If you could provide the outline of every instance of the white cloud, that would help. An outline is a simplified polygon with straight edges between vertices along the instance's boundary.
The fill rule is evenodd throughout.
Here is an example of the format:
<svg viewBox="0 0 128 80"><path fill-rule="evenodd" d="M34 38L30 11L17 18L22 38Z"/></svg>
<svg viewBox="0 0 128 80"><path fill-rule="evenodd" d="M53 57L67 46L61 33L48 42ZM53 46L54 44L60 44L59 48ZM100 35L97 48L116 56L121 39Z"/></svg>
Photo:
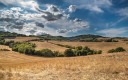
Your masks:
<svg viewBox="0 0 128 80"><path fill-rule="evenodd" d="M35 7L39 7L38 3L34 0L0 0L0 2L8 6L9 5L16 7L19 6L17 7L27 8L25 9L35 10Z"/></svg>
<svg viewBox="0 0 128 80"><path fill-rule="evenodd" d="M116 12L121 16L128 17L128 7L121 9L118 11Z"/></svg>
<svg viewBox="0 0 128 80"><path fill-rule="evenodd" d="M85 8L88 9L91 11L100 12L98 13L103 13L104 11L100 8L97 6L91 5L89 5Z"/></svg>
<svg viewBox="0 0 128 80"><path fill-rule="evenodd" d="M25 11L21 6L21 8L19 7L15 7L5 10L5 9L1 12L0 13L0 25L2 29L2 30L7 31L21 33L29 35L31 34L35 35L47 33L46 34L56 35L54 36L60 35L67 36L68 33L76 32L77 31L88 28L89 27L89 23L85 21L80 20L82 19L69 20L69 14L67 14L62 10L56 6L52 5L47 5L47 9L43 10L41 10L38 8L35 10L39 12L34 13L26 12ZM64 31L65 29L65 33ZM63 30L63 34L62 32ZM38 9L40 10L37 10Z"/></svg>
<svg viewBox="0 0 128 80"><path fill-rule="evenodd" d="M64 0L64 1L77 6L77 8L88 9L88 10L101 13L104 12L103 8L109 8L112 4L111 0Z"/></svg>
<svg viewBox="0 0 128 80"><path fill-rule="evenodd" d="M68 9L70 13L71 12L75 12L76 10L76 6L74 5L70 5Z"/></svg>
<svg viewBox="0 0 128 80"><path fill-rule="evenodd" d="M115 26L121 22L126 20L127 18L128 20L128 7L120 9L116 11L115 10L116 14L118 14L120 17L121 18L117 20L117 21L109 23L107 26L108 28L108 26L111 27Z"/></svg>
<svg viewBox="0 0 128 80"><path fill-rule="evenodd" d="M106 29L98 31L96 32L102 34L108 37L115 37L120 36L126 33L127 31L128 33L128 28L124 27L126 28L114 28Z"/></svg>

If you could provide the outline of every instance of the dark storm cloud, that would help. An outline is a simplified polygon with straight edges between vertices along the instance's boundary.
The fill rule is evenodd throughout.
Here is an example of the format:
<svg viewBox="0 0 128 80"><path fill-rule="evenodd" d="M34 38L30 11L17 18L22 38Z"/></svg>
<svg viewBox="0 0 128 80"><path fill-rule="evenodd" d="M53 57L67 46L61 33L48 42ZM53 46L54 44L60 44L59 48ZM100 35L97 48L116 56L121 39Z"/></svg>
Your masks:
<svg viewBox="0 0 128 80"><path fill-rule="evenodd" d="M36 22L36 24L35 22L36 26L38 26L42 28L44 28L44 27L43 23Z"/></svg>
<svg viewBox="0 0 128 80"><path fill-rule="evenodd" d="M59 10L57 7L56 7L52 5L51 7L50 5L50 10L46 10L48 11L44 10L46 11L40 10L40 9L36 7L36 10L42 13L42 14L46 14L41 16L46 19L48 21L54 21L62 18L63 16L63 14L61 13L53 14L60 11Z"/></svg>

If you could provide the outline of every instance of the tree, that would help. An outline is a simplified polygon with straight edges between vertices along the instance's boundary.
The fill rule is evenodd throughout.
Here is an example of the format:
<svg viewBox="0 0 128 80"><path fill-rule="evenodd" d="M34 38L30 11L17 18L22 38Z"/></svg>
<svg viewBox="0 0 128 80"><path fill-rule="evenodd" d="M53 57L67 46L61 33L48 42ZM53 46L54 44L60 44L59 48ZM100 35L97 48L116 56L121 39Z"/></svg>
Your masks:
<svg viewBox="0 0 128 80"><path fill-rule="evenodd" d="M70 57L75 56L75 55L72 49L67 49L64 51L64 55L67 57Z"/></svg>
<svg viewBox="0 0 128 80"><path fill-rule="evenodd" d="M51 57L55 57L54 53L49 49L43 49L41 50L36 52L36 53L38 56Z"/></svg>

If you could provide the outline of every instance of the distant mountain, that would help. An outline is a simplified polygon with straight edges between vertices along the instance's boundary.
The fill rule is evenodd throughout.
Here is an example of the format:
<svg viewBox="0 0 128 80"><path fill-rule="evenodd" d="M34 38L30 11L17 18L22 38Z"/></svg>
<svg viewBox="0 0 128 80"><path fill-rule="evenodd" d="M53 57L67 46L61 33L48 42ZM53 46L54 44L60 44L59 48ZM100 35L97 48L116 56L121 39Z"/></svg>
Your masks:
<svg viewBox="0 0 128 80"><path fill-rule="evenodd" d="M23 36L27 36L25 35L16 33L6 32L0 31L0 37L8 38L11 37Z"/></svg>
<svg viewBox="0 0 128 80"><path fill-rule="evenodd" d="M52 36L48 34L46 35L44 35L38 36L43 39L56 40L61 40L74 41L87 40L93 40L97 38L104 38L102 36L89 34L81 35L70 37L56 36Z"/></svg>
<svg viewBox="0 0 128 80"><path fill-rule="evenodd" d="M86 34L85 35L81 35L70 37L72 40L77 40L86 39L90 39L88 38L92 39L90 38L96 39L94 38L99 38L104 37L99 35Z"/></svg>
<svg viewBox="0 0 128 80"><path fill-rule="evenodd" d="M69 37L57 36L53 36L49 34L45 34L37 36L33 35L29 35L29 37L38 37L42 40L52 40L67 41L73 41L88 42L98 42L107 41L112 42L117 40L118 39L126 39L126 37L114 37L114 38L99 36L101 35L88 34L80 35ZM23 37L26 37L26 35L22 34L8 32L4 32L0 31L0 37L7 38Z"/></svg>

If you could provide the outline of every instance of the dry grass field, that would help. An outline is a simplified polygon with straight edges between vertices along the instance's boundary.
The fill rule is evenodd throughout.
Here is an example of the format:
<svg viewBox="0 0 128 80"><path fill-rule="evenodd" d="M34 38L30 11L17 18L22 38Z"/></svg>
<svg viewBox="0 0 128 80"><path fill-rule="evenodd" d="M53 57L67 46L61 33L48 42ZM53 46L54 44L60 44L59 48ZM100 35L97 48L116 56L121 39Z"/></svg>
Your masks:
<svg viewBox="0 0 128 80"><path fill-rule="evenodd" d="M11 48L9 48L9 47L4 45L0 45L0 49L6 49L11 50Z"/></svg>
<svg viewBox="0 0 128 80"><path fill-rule="evenodd" d="M51 41L52 43L59 44L67 45L74 46L87 46L92 49L97 50L103 50L103 51L105 54L108 50L119 47L122 47L128 51L128 44L125 43L127 42L69 42L59 41L61 42L57 41Z"/></svg>
<svg viewBox="0 0 128 80"><path fill-rule="evenodd" d="M128 44L127 44L123 42L112 43L104 42L63 42L51 41L52 43L68 45L75 46L87 46L91 48L92 49L99 50L103 50L105 54L101 54L77 57L66 57L50 58L38 57L34 56L30 56L26 55L11 51L12 50L10 48L6 46L0 45L0 49L9 49L10 51L0 51L0 80L128 80L128 53L126 52L117 53L109 54L106 53L107 50L121 46L128 50ZM50 49L54 51L58 51L63 52L66 48L55 45L48 42L44 42L32 41L32 43L34 43L37 45L36 50L44 49L46 48Z"/></svg>
<svg viewBox="0 0 128 80"><path fill-rule="evenodd" d="M35 43L37 45L36 50L47 49L51 49L53 51L57 51L62 52L66 51L64 50L67 49L67 48L55 45L48 42L44 42L32 41L32 43Z"/></svg>
<svg viewBox="0 0 128 80"><path fill-rule="evenodd" d="M128 53L124 53L106 54L96 55L80 57L75 57L51 58L45 58L29 56L17 53L14 53L10 51L11 52L0 52L0 80L127 80L128 78Z"/></svg>
<svg viewBox="0 0 128 80"><path fill-rule="evenodd" d="M118 47L122 47L128 51L128 44L125 44L127 43L122 41L118 42L73 42L59 41L53 41L45 42L31 41L31 42L36 44L37 45L36 50L47 49L51 49L53 51L57 51L62 52L66 50L64 49L68 49L67 48L59 46L49 43L50 42L57 44L60 44L74 46L87 46L92 49L97 50L103 50L103 53L107 53L108 50L113 49ZM14 39L5 39L9 41L10 40L19 41L19 42L31 40L35 39L39 39L36 37L18 37Z"/></svg>
<svg viewBox="0 0 128 80"><path fill-rule="evenodd" d="M16 42L20 42L27 41L35 39L39 39L36 37L17 37L13 39L6 39L6 41L8 41L12 40Z"/></svg>

